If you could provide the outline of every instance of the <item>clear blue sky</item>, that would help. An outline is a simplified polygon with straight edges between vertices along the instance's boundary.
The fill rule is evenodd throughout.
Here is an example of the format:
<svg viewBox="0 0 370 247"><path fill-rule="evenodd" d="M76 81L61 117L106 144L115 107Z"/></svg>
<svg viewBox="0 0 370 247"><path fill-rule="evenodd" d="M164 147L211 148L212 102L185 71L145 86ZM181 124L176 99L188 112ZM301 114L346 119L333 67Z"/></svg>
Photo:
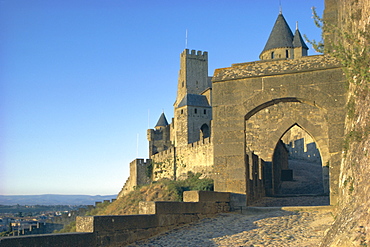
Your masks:
<svg viewBox="0 0 370 247"><path fill-rule="evenodd" d="M0 194L81 194L102 195L119 193L129 174L129 162L137 157L148 158L146 131L148 127L153 128L163 110L170 122L173 115L172 106L176 96L177 76L179 68L179 55L185 47L185 32L188 28L188 48L209 52L209 76L217 68L227 67L232 64L257 60L265 44L279 12L279 0L156 0L0 0ZM324 0L281 0L283 14L294 32L295 22L299 21L300 32L314 39L320 39L320 31L315 26L311 17L311 6L317 6L318 14L322 15ZM309 54L314 55L314 51L310 49Z"/></svg>

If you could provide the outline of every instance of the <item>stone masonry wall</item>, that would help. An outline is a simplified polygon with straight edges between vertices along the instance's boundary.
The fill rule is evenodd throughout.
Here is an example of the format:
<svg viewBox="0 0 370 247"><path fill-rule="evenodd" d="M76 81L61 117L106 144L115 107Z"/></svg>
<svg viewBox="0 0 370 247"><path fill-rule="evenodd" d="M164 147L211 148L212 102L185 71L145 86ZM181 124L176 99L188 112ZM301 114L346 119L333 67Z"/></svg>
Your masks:
<svg viewBox="0 0 370 247"><path fill-rule="evenodd" d="M347 93L345 86L345 78L338 62L330 56L309 56L296 59L275 60L236 64L231 67L216 70L213 79L213 132L214 154L215 190L242 193L243 188L235 185L242 184L243 177L238 172L244 163L247 146L267 162L271 161L276 143L291 126L297 124L303 128L317 140L324 162L330 165L330 176L331 202L335 204L337 199L340 160L344 130L345 108ZM256 124L268 115L277 121L261 124L259 138L263 138L266 142L261 141L259 145L251 144L244 132L252 131L248 126L248 120L256 120L252 124ZM271 130L263 132L264 129Z"/></svg>
<svg viewBox="0 0 370 247"><path fill-rule="evenodd" d="M119 198L134 190L138 185L142 185L147 184L151 181L149 177L147 177L147 166L150 165L151 161L150 159L145 160L143 159L136 159L130 163L130 175L126 181L122 189L119 193L117 197L118 198Z"/></svg>
<svg viewBox="0 0 370 247"><path fill-rule="evenodd" d="M276 146L269 146L269 135L262 135L266 132L273 132L278 130L279 124L285 122L289 119L292 126L287 126L287 130L295 124L297 120L303 119L313 126L317 125L321 122L320 131L322 132L322 136L326 136L328 132L328 124L325 120L325 113L323 109L307 104L299 102L282 102L265 108L265 109L258 112L248 119L246 121L246 146L249 151L253 151L262 158L269 161L273 160L271 156ZM326 140L321 139L317 142L325 142ZM282 136L278 136L279 140ZM327 146L328 142L324 145ZM280 132L279 134L285 134Z"/></svg>
<svg viewBox="0 0 370 247"><path fill-rule="evenodd" d="M40 235L36 236L20 237L0 238L0 246L5 247L37 247L41 246L56 247L89 247L93 246L100 247L114 247L125 246L136 241L148 238L158 234L188 223L194 222L207 217L213 217L219 213L230 212L230 193L222 193L207 191L188 191L184 193L184 202L141 202L139 206L140 215L108 216L88 216L78 217L76 224L77 233Z"/></svg>
<svg viewBox="0 0 370 247"><path fill-rule="evenodd" d="M272 161L272 157L277 143L286 131L297 124L302 128L312 133L322 151L328 153L327 147L330 145L328 137L329 135L329 124L326 119L326 111L320 107L300 102L281 102L270 106L258 112L246 120L246 129L245 133L246 137L246 147L248 151L253 151L263 159L267 161ZM325 192L329 193L329 175L326 167L323 167L325 175L323 179L324 183ZM324 155L322 164L326 164L330 160L330 156ZM275 181L279 181L278 176L279 171L275 171ZM273 136L265 133L276 133L278 136ZM278 193L279 189L275 187L275 193ZM276 165L274 165L274 169L276 169Z"/></svg>
<svg viewBox="0 0 370 247"><path fill-rule="evenodd" d="M213 82L239 79L249 77L263 76L270 75L279 75L292 73L296 73L302 71L311 71L327 69L334 68L338 68L340 65L338 61L332 57L328 56L316 55L318 56L311 56L303 57L299 59L285 59L265 61L258 61L243 63L233 64L232 67L216 69L213 78Z"/></svg>
<svg viewBox="0 0 370 247"><path fill-rule="evenodd" d="M151 156L152 164L153 168L152 173L152 180L155 181L165 178L173 180L175 180L176 176L175 171L176 152L176 148L173 147L169 149Z"/></svg>
<svg viewBox="0 0 370 247"><path fill-rule="evenodd" d="M265 167L265 162L255 154L251 152L247 152L246 157L246 174L245 174L247 182L245 191L246 195L246 205L250 205L254 202L266 195L265 191L265 171L264 173Z"/></svg>
<svg viewBox="0 0 370 247"><path fill-rule="evenodd" d="M211 142L211 138L206 138L197 142L191 143L186 147L178 148L176 149L177 159L177 172L176 170L177 179L183 179L187 178L187 172L190 171L194 173L202 173L202 178L207 177L213 178L213 145Z"/></svg>
<svg viewBox="0 0 370 247"><path fill-rule="evenodd" d="M170 149L154 155L151 158L153 162L153 181L156 181L160 179L166 178L174 180L175 179L186 179L188 171L195 173L202 173L202 177L212 177L213 169L213 146L209 137L196 142L192 143L185 146L174 148L170 148Z"/></svg>
<svg viewBox="0 0 370 247"><path fill-rule="evenodd" d="M282 139L285 144L287 144L287 149L289 150L289 154L290 158L307 160L312 162L321 163L321 156L317 146L314 139L304 130L297 126L293 126L289 131L285 133Z"/></svg>

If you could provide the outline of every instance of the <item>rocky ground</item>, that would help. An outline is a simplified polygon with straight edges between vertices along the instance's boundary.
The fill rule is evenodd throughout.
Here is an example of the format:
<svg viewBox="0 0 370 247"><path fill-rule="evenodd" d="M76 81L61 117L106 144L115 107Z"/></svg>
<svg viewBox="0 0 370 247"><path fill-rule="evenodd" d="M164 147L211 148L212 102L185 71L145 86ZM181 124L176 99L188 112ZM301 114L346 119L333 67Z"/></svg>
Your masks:
<svg viewBox="0 0 370 247"><path fill-rule="evenodd" d="M144 241L137 242L129 246L149 246L153 247L166 246L187 246L241 246L256 247L269 246L278 247L283 246L306 247L310 246L314 247L318 246L325 232L334 220L331 212L330 207L322 205L329 205L329 196L317 195L323 193L322 181L321 164L307 162L300 160L290 160L289 165L294 173L294 180L289 182L284 182L282 186L282 194L276 197L269 197L263 198L252 205L254 207L242 208L235 213L222 214L214 218L208 219L204 219L198 222L187 225L157 236ZM285 206L302 206L300 207L284 207Z"/></svg>
<svg viewBox="0 0 370 247"><path fill-rule="evenodd" d="M319 246L319 243L325 232L333 221L330 211L316 208L306 209L306 211L289 211L276 208L270 208L264 210L239 214L232 213L222 214L214 218L201 220L200 222L187 225L144 241L134 243L129 246L149 246L153 247L162 246L245 246L251 247L262 246L294 246L296 247Z"/></svg>

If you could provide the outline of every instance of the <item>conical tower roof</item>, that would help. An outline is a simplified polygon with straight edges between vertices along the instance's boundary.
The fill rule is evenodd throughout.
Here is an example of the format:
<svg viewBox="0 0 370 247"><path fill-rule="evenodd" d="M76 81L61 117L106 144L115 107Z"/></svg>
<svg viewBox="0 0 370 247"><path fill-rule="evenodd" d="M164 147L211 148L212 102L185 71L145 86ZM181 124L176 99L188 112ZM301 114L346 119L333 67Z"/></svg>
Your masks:
<svg viewBox="0 0 370 247"><path fill-rule="evenodd" d="M267 42L262 52L272 49L281 48L293 48L293 34L286 21L282 14L283 13L280 13L277 19L271 32Z"/></svg>
<svg viewBox="0 0 370 247"><path fill-rule="evenodd" d="M164 127L168 125L168 122L166 118L164 113L162 113L155 127L155 128L160 127Z"/></svg>
<svg viewBox="0 0 370 247"><path fill-rule="evenodd" d="M304 48L308 50L309 49L305 42L304 41L299 30L298 31L298 27L295 32L293 42L293 46L294 48L299 47L300 47Z"/></svg>

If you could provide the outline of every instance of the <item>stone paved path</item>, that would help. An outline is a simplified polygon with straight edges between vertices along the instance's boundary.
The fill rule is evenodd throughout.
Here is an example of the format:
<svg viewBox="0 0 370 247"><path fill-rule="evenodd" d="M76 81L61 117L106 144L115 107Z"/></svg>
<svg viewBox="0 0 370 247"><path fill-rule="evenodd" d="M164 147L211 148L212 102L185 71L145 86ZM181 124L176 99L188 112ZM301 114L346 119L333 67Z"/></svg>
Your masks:
<svg viewBox="0 0 370 247"><path fill-rule="evenodd" d="M264 210L246 214L236 214L234 213L222 214L214 218L204 219L196 223L189 224L171 231L144 241L137 242L129 246L149 246L153 247L162 246L227 246L241 246L256 247L269 246L278 247L283 246L306 247L310 246L314 247L318 246L321 238L332 222L333 218L330 211L314 208L304 211L288 211L270 208Z"/></svg>

